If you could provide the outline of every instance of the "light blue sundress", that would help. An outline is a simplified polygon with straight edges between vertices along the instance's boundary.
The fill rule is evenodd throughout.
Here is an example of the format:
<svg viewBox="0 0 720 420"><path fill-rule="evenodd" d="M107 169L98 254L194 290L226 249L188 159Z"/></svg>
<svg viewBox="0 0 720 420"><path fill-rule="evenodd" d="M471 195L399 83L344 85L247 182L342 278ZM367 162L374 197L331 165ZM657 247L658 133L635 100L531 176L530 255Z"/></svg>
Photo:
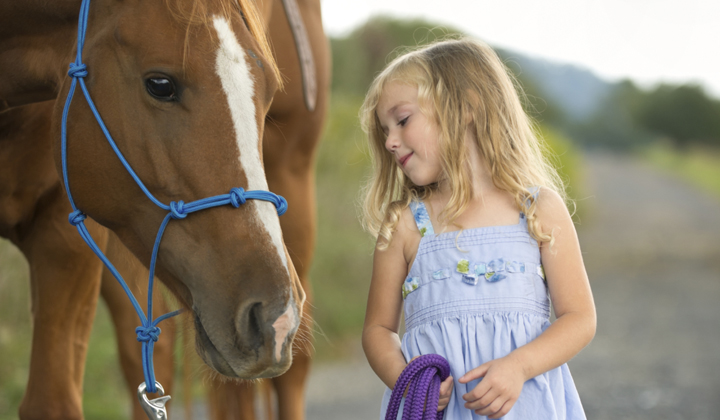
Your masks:
<svg viewBox="0 0 720 420"><path fill-rule="evenodd" d="M484 227L453 232L435 235L423 201L411 203L411 209L422 235L416 258L402 287L406 331L402 339L402 351L406 360L425 354L440 354L449 361L452 375L455 380L453 394L443 418L455 420L487 419L465 408L462 396L474 388L480 381L461 384L456 380L468 371L494 359L500 358L538 337L549 325L550 305L537 242L529 235L526 217L521 212L519 223L515 225ZM525 382L518 401L503 419L524 420L586 419L583 408L568 368L565 364ZM384 419L391 392L386 389L382 402L380 419Z"/></svg>

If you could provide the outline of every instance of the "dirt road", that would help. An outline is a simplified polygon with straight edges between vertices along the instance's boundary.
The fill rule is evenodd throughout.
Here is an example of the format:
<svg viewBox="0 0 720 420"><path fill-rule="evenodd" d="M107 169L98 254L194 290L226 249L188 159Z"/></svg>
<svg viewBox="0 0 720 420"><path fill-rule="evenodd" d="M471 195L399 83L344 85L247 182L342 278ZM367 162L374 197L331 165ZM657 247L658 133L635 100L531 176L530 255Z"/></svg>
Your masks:
<svg viewBox="0 0 720 420"><path fill-rule="evenodd" d="M586 155L586 186L578 203L583 208L582 219L577 227L598 311L598 328L594 342L569 363L589 420L673 420L677 419L720 420L720 210L720 201L672 177L645 166L630 158L599 154ZM342 363L316 363L312 373L307 394L309 420L373 420L378 418L380 401L384 387L367 365L358 344L357 356Z"/></svg>
<svg viewBox="0 0 720 420"><path fill-rule="evenodd" d="M596 337L590 346L569 363L589 419L653 419L720 419L720 210L720 202L672 177L643 166L628 158L598 154L586 155L586 189L579 203L586 210L578 227L580 239L598 310L598 328ZM339 364L319 364L313 371L308 392L308 419L317 420L333 419L377 419L383 386L360 356L355 360Z"/></svg>
<svg viewBox="0 0 720 420"><path fill-rule="evenodd" d="M599 155L587 156L588 166L588 207L592 209L578 230L598 309L598 330L594 342L570 364L589 419L720 419L720 263L720 200L708 196L671 177L639 165L628 159Z"/></svg>

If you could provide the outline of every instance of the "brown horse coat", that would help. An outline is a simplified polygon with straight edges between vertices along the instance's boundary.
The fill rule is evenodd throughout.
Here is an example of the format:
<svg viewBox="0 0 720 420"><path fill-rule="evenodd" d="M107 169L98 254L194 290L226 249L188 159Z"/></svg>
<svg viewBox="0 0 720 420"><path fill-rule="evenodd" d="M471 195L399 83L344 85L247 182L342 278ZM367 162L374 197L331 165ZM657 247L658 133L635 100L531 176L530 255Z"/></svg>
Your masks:
<svg viewBox="0 0 720 420"><path fill-rule="evenodd" d="M80 401L86 345L98 293L101 265L66 221L70 209L53 166L48 139L56 137L56 128L46 119L53 104L37 102L56 98L66 78L61 70L70 60L78 3L4 2L0 2L0 76L0 139L4 144L0 161L17 163L3 166L0 200L0 234L11 239L30 260L34 329L30 382L20 411L22 418L82 418ZM232 126L216 123L233 119L221 108L192 108L192 98L201 103L222 103L222 91L200 88L213 85L202 77L213 77L207 69L193 64L212 61L212 42L202 48L203 30L176 32L199 50L174 50L181 62L169 54L165 64L150 70L165 76L174 62L182 79L189 117L173 124L164 105L143 99L156 118L143 126L143 105L115 110L96 98L103 117L115 133L142 132L142 143L136 148L121 134L119 144L143 180L165 202L176 197L195 199L224 191L208 193L203 186L217 181L224 188L246 176L206 170L236 166L223 141L199 154L169 140L190 138L196 141L214 133L218 139L234 138ZM264 289L243 282L241 290L231 284L193 283L196 258L199 251L223 270L210 273L209 278L229 279L239 272L246 278L257 278L269 270L254 270L259 255L252 245L273 256L272 246L263 245L263 241L227 237L227 220L241 218L257 224L257 219L243 210L225 209L197 217L196 223L169 226L157 273L184 304L194 309L207 343L199 339L198 347L208 363L221 372L248 377L271 375L290 364L290 349L283 347L278 367L268 367L277 351L273 336L238 327L241 336L249 336L254 344L218 344L224 328L212 320L205 323L197 309L209 291L220 290L226 302L215 302L200 314L219 310L250 295L277 315L288 310L256 296ZM276 95L269 116L276 125L267 125L259 155L263 157L265 177L270 190L285 196L293 210L281 222L286 244L289 276L306 285L314 238L314 197L312 168L314 152L325 112L329 70L327 48L320 23L319 1L299 4L308 29L318 70L319 100L314 113L296 105L303 102L296 56L280 47L289 44L289 30L277 2L263 4L262 15L268 25L281 69L288 80L286 91ZM106 250L111 258L125 252L125 245L144 262L161 213L143 200L103 143L83 102L77 97L70 115L76 114L70 126L71 185L79 206L92 217L114 230L124 245L112 236ZM95 49L87 57L89 68L114 59L121 65L87 81L91 92L101 91L112 98L127 94L127 69L145 65L137 60L167 52L151 50L123 58L122 50L144 41L160 23L149 21L161 11L150 11L132 20L133 10L97 0L92 4L88 46ZM309 361L308 352L300 352L290 371L276 380L281 418L302 417L302 385ZM270 62L250 69L257 84L253 101L257 111L254 117L260 136L273 88ZM124 323L122 305L112 300L116 295L103 285L103 292L118 326ZM209 343L220 353L240 349L238 364L206 352ZM106 246L108 234L99 226L88 221L90 231L102 247ZM289 292L280 295L285 302L292 295L296 304L303 301L302 289L294 282ZM186 245L210 236L218 241L208 250ZM255 41L237 20L230 26L252 45ZM276 280L284 276L275 274L260 283L277 294ZM274 321L270 313L251 316L250 325ZM145 270L132 261L120 268L132 273ZM200 178L185 180L176 165ZM110 189L111 197L94 200L98 192ZM142 202L127 210L123 200ZM71 159L85 153L90 163ZM255 364L243 363L254 352ZM93 28L93 22L106 21L103 26ZM250 46L262 58L262 48ZM69 332L60 337L52 331ZM243 307L256 308L255 302ZM130 94L143 96L142 90ZM58 307L65 309L58 317Z"/></svg>

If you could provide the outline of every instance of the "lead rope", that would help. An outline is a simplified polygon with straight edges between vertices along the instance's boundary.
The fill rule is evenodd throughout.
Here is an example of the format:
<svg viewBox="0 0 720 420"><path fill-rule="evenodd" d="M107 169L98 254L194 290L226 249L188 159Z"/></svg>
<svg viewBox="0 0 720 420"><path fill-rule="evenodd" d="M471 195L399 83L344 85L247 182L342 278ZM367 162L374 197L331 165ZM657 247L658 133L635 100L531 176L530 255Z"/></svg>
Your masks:
<svg viewBox="0 0 720 420"><path fill-rule="evenodd" d="M69 216L69 222L76 227L80 235L92 250L102 261L124 290L134 307L141 321L141 326L136 328L137 340L142 343L142 357L145 382L138 387L138 397L148 417L152 419L167 419L167 414L164 405L171 396L165 396L152 400L147 399L146 392L164 394L163 388L155 379L153 363L153 348L161 331L157 324L163 320L179 314L183 310L177 310L152 319L152 298L155 266L160 243L165 229L171 219L185 219L189 213L229 204L237 208L249 199L268 201L275 205L278 215L284 214L287 209L287 202L283 197L268 191L246 191L241 188L232 188L229 193L186 203L182 201L170 202L169 206L156 199L144 185L122 154L112 138L90 96L84 80L88 73L86 65L82 63L82 53L87 25L90 0L82 0L79 16L76 60L70 64L68 74L72 79L71 85L63 111L61 125L61 152L63 179L67 195L73 210ZM82 90L90 108L110 145L123 165L147 197L159 207L168 212L160 225L153 248L149 269L147 317L122 277L92 238L84 223L87 216L75 204L70 190L67 166L67 120L70 107L78 82Z"/></svg>
<svg viewBox="0 0 720 420"><path fill-rule="evenodd" d="M411 361L402 372L395 385L387 408L385 420L396 420L402 400L403 394L408 387L408 391L403 410L402 420L443 420L444 410L437 412L436 407L438 406L440 385L450 375L450 367L448 361L442 356L435 354L426 354Z"/></svg>

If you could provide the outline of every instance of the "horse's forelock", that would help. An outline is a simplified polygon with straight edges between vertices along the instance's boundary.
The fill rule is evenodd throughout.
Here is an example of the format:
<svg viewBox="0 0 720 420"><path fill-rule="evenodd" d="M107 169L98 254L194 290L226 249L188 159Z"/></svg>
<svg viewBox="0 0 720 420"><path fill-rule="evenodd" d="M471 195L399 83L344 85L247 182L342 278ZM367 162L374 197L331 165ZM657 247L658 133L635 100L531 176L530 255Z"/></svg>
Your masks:
<svg viewBox="0 0 720 420"><path fill-rule="evenodd" d="M208 2L214 1L219 5L221 17L230 22L235 18L243 19L252 35L255 39L262 54L265 58L280 89L282 89L283 81L265 32L264 24L255 3L251 0L200 0L196 1L178 0L165 0L166 5L175 19L187 25L186 35L184 44L185 58L189 47L190 26L195 25L201 25L210 30L213 26L213 19L217 14L208 12Z"/></svg>

